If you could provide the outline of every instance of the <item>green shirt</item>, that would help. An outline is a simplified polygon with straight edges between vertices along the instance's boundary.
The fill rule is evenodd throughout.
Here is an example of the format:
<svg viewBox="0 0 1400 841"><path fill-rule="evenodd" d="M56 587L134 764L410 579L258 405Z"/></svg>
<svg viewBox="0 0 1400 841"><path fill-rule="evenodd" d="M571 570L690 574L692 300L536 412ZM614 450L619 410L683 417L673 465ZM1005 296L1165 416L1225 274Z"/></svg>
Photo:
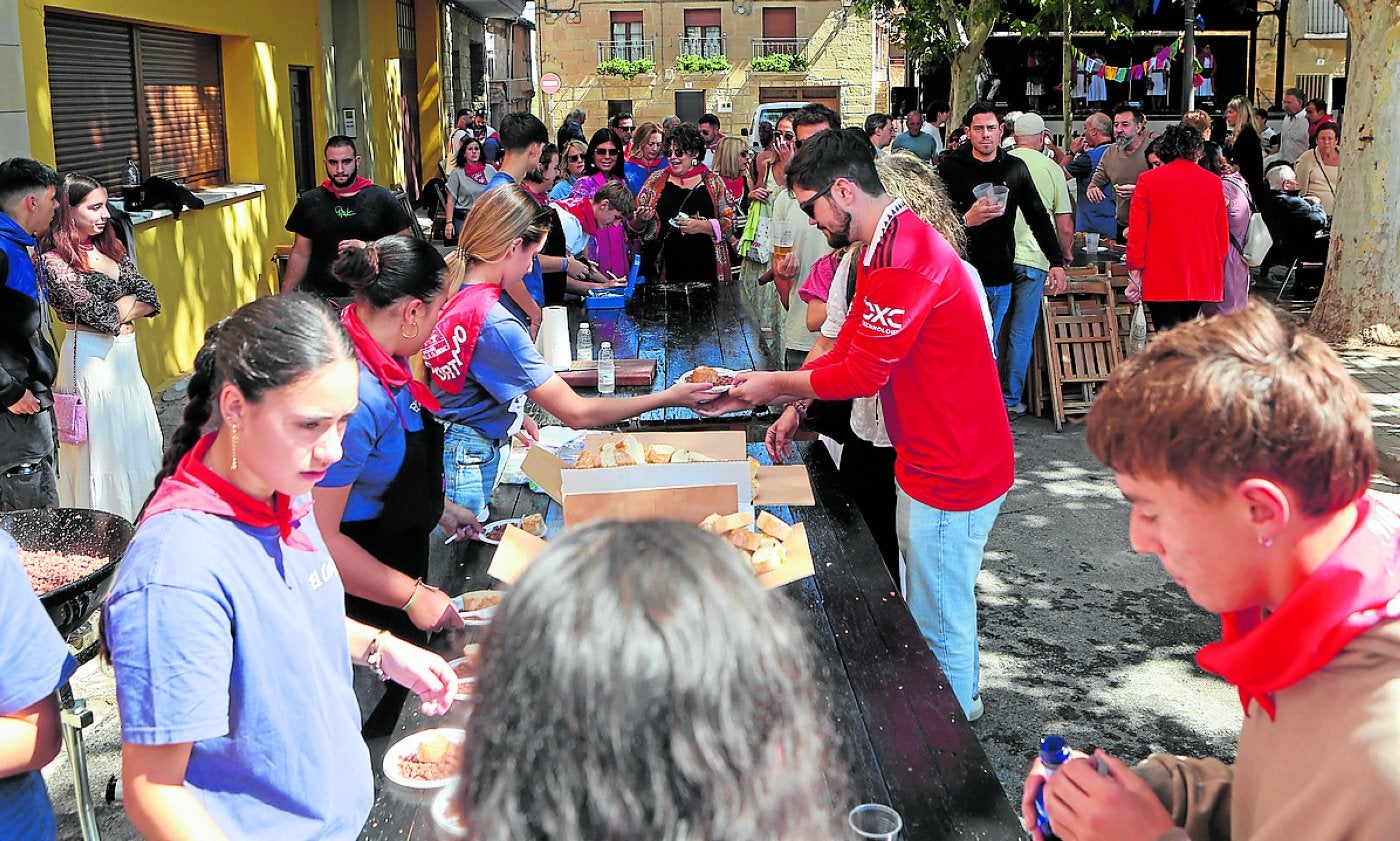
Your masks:
<svg viewBox="0 0 1400 841"><path fill-rule="evenodd" d="M1023 161L1030 171L1042 203L1056 223L1058 215L1072 213L1066 177L1062 168L1046 155L1028 148L1017 148L1008 153ZM1016 243L1014 263L1047 271L1050 267L1049 261L1040 248L1022 213L1018 211L1014 227Z"/></svg>

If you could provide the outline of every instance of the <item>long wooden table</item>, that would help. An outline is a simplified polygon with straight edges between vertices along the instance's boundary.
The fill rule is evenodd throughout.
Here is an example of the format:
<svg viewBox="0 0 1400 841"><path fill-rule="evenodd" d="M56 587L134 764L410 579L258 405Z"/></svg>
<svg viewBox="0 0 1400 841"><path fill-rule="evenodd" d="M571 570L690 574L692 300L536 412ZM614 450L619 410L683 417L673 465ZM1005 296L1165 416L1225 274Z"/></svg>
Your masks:
<svg viewBox="0 0 1400 841"><path fill-rule="evenodd" d="M798 453L809 469L816 506L770 509L787 520L805 522L817 571L815 576L780 588L781 597L793 600L814 649L832 720L849 773L851 802L832 805L843 810L863 801L892 805L905 820L904 839L1023 839L1016 814L945 679L894 586L872 538L823 445L802 444ZM611 340L621 356L657 354L659 390L699 363L735 368L764 367L751 330L738 317L737 290L722 286L714 302L685 302L673 295L648 295L607 319L595 316L595 341ZM446 721L425 719L410 700L391 739L373 745L378 795L362 839L433 838L428 805L432 795L411 791L383 779L380 760L389 743L426 727L461 724L451 713ZM454 592L497 586L485 573L494 548L473 542L456 550L439 583ZM541 511L553 537L563 531L559 505L521 485L501 487L492 503L493 516L520 516ZM643 419L651 427L695 419L689 410L665 410ZM444 653L458 650L477 633L469 629L436 640ZM762 445L753 443L749 454L766 463Z"/></svg>

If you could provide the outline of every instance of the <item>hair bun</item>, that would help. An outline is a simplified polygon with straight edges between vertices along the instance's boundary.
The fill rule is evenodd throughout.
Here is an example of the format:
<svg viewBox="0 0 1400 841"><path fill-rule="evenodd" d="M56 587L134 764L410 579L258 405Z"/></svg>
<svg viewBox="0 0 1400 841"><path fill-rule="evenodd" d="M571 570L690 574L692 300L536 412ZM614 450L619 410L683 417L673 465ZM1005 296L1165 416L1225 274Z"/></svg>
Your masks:
<svg viewBox="0 0 1400 841"><path fill-rule="evenodd" d="M362 247L353 246L342 249L332 266L332 273L335 278L345 284L354 292L361 292L371 287L379 278L379 255L375 244L369 243Z"/></svg>

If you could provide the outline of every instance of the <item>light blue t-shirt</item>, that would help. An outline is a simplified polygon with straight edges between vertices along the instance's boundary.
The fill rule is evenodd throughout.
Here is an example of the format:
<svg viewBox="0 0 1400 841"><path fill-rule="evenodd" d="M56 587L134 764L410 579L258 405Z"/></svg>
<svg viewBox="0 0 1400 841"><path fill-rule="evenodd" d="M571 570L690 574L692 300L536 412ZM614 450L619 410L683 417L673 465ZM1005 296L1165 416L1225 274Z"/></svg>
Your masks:
<svg viewBox="0 0 1400 841"><path fill-rule="evenodd" d="M897 136L891 144L891 152L902 150L908 150L925 162L930 162L933 157L937 140L930 131L922 131L916 138L907 131Z"/></svg>
<svg viewBox="0 0 1400 841"><path fill-rule="evenodd" d="M373 779L353 689L342 582L310 513L300 526L315 550L300 551L281 543L276 527L256 528L223 517L186 510L159 512L142 523L128 549L105 609L106 638L111 650L124 743L148 745L192 744L185 784L230 839L356 839L374 800Z"/></svg>
<svg viewBox="0 0 1400 841"><path fill-rule="evenodd" d="M526 394L549 380L555 373L536 349L524 325L502 305L506 299L502 297L501 302L490 309L483 324L470 364L462 393L453 396L434 385L434 391L443 405L439 416L446 420L471 427L493 441L506 438L523 411Z"/></svg>
<svg viewBox="0 0 1400 841"><path fill-rule="evenodd" d="M17 545L7 533L0 531L0 717L15 714L50 696L71 677L77 666L64 641L34 593L19 559ZM55 837L56 826L42 774L36 770L0 779L0 841L44 841Z"/></svg>
<svg viewBox="0 0 1400 841"><path fill-rule="evenodd" d="M351 487L342 518L343 523L376 519L383 510L382 497L402 466L406 449L405 433L423 430L424 418L407 386L397 388L392 399L382 383L361 362L359 381L359 406L349 420L342 442L343 454L341 459L330 467L319 487Z"/></svg>

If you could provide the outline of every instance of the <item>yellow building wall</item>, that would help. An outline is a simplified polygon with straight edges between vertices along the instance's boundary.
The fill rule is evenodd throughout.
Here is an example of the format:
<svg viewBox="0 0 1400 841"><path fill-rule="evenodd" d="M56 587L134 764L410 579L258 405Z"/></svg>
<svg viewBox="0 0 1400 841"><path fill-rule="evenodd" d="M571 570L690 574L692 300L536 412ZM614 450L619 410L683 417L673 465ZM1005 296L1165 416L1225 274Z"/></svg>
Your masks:
<svg viewBox="0 0 1400 841"><path fill-rule="evenodd" d="M581 107L588 112L587 130L604 125L608 99L632 99L637 121L657 121L674 112L676 90L705 90L705 108L720 118L722 132L735 135L749 126L762 87L835 86L841 89L841 115L844 124L859 125L870 112L888 109L887 62L877 63L886 49L877 43L873 20L843 10L840 2L809 2L796 5L797 35L811 38L807 54L812 64L808 71L793 73L753 72L751 38L763 38L762 5L755 2L752 14L736 15L733 4L654 2L617 4L604 0L581 0L577 24L564 14L551 21L548 14L536 18L539 29L538 61L540 73L555 72L561 77L561 89L554 97L540 96L542 119L556 129L572 108ZM597 75L597 42L611 39L609 10L638 9L643 12L643 38L655 40L656 74L631 78ZM719 8L730 70L720 73L665 73L674 69L684 9ZM720 112L717 106L721 100L731 103L729 112Z"/></svg>
<svg viewBox="0 0 1400 841"><path fill-rule="evenodd" d="M442 17L437 0L415 0L415 7L420 133L420 159L423 181L437 176L437 166L444 159L447 121L444 111L443 80L441 69Z"/></svg>
<svg viewBox="0 0 1400 841"><path fill-rule="evenodd" d="M138 344L144 375L158 389L190 369L206 327L247 301L276 289L273 248L292 239L282 226L295 201L290 122L289 65L312 67L313 114L325 113L317 0L252 0L174 3L167 0L83 0L79 2L35 0L19 5L20 28L33 156L52 164L54 156L43 21L45 10L51 8L221 35L230 182L265 184L265 193L184 213L179 221L167 217L138 225L135 240L141 271L156 285L164 312L138 327ZM324 120L314 120L316 149L324 142ZM392 5L390 1L389 33L393 32Z"/></svg>

